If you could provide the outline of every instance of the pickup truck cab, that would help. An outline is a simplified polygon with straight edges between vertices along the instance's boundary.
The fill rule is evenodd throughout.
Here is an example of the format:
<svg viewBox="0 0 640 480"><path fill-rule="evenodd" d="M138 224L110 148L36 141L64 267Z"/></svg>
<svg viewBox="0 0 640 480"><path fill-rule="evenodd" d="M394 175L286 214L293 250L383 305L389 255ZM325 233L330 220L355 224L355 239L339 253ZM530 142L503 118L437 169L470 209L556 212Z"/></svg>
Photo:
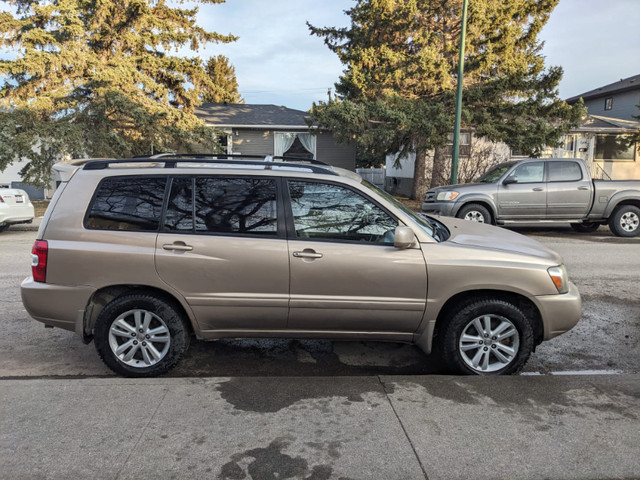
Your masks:
<svg viewBox="0 0 640 480"><path fill-rule="evenodd" d="M526 159L502 163L489 170L474 183L437 187L427 192L422 208L424 213L452 216L478 222L497 224L569 222L575 230L585 232L594 230L607 222L614 235L631 238L640 234L640 180L614 181L592 180L588 169L582 159Z"/></svg>

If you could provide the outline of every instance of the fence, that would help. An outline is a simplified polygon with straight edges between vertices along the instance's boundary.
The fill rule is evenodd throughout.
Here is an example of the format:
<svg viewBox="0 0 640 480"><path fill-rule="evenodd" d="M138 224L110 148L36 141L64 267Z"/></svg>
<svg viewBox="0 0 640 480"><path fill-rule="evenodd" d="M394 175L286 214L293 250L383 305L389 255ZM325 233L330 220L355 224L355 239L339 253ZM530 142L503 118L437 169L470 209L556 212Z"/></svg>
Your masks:
<svg viewBox="0 0 640 480"><path fill-rule="evenodd" d="M385 168L359 168L355 170L363 179L379 187L380 188L384 188L385 184L386 170Z"/></svg>

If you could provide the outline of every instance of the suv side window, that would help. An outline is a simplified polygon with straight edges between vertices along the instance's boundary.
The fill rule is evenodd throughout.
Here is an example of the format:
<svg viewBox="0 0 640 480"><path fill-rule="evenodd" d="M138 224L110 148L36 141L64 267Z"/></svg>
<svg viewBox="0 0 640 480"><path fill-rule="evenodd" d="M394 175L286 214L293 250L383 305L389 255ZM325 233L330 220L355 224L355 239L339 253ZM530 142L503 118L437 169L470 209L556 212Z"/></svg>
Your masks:
<svg viewBox="0 0 640 480"><path fill-rule="evenodd" d="M272 235L277 235L277 188L275 179L206 177L195 179L195 232L228 233Z"/></svg>
<svg viewBox="0 0 640 480"><path fill-rule="evenodd" d="M518 183L539 183L544 181L544 162L533 162L531 163L526 163L518 166L508 175L507 179L511 179L517 176Z"/></svg>
<svg viewBox="0 0 640 480"><path fill-rule="evenodd" d="M577 181L582 180L582 172L578 163L570 161L550 161L547 166L548 168L548 182L558 182Z"/></svg>
<svg viewBox="0 0 640 480"><path fill-rule="evenodd" d="M157 231L161 215L167 177L108 177L99 184L85 221L85 226L92 229L138 231Z"/></svg>
<svg viewBox="0 0 640 480"><path fill-rule="evenodd" d="M382 209L361 195L347 188L338 185L314 182L294 181L288 181L295 233L298 238L306 238L393 244L395 229L399 222Z"/></svg>

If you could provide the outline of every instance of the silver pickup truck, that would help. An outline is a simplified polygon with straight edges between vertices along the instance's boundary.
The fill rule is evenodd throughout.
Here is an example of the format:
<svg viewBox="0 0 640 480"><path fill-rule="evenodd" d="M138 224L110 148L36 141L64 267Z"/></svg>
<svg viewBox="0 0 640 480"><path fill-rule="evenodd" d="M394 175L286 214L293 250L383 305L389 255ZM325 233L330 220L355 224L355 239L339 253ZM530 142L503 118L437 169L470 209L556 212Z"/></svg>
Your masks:
<svg viewBox="0 0 640 480"><path fill-rule="evenodd" d="M474 183L439 187L429 190L422 205L423 213L457 217L473 221L496 224L568 222L576 231L585 232L593 231L606 222L615 236L632 237L640 235L640 180L614 181L592 180L588 169L582 159L526 159L503 163L489 170Z"/></svg>

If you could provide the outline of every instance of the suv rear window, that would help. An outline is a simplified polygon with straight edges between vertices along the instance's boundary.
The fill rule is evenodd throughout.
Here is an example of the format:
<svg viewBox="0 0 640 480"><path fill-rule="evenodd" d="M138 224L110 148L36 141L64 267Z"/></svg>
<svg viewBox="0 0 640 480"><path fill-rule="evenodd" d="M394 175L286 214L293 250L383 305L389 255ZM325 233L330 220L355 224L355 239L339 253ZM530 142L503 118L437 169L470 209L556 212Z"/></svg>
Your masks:
<svg viewBox="0 0 640 480"><path fill-rule="evenodd" d="M98 187L85 222L85 226L92 229L138 231L157 231L161 215L167 177L111 177L103 180Z"/></svg>
<svg viewBox="0 0 640 480"><path fill-rule="evenodd" d="M194 178L174 178L172 185L164 225L165 230L180 232L258 234L277 235L277 191L275 179L204 177L195 179L195 195L193 190Z"/></svg>

